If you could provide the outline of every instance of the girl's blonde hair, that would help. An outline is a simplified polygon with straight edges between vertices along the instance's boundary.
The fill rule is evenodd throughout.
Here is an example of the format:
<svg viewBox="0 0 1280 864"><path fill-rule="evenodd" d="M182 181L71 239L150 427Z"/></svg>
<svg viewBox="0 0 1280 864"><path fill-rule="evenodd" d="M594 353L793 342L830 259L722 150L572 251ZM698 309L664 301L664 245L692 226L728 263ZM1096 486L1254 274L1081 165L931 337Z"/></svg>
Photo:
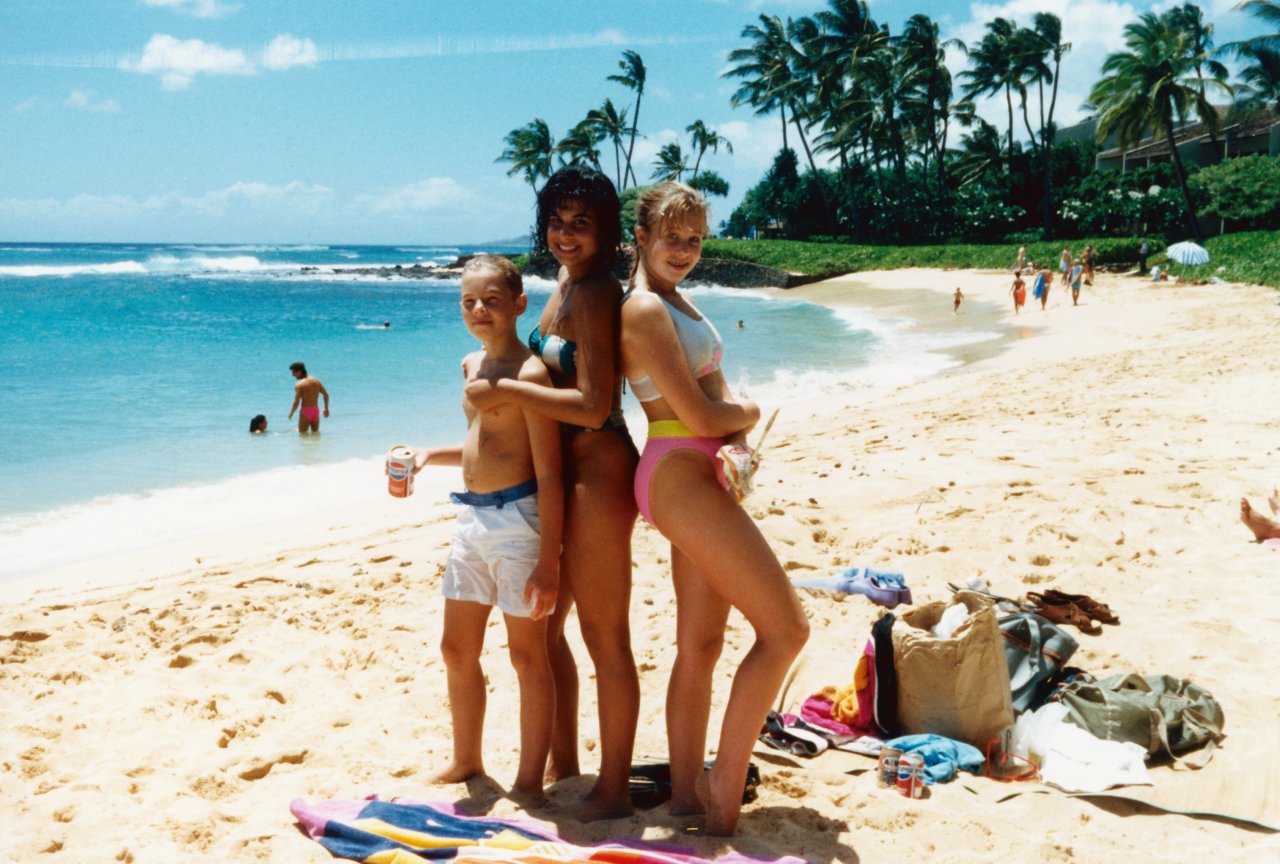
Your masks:
<svg viewBox="0 0 1280 864"><path fill-rule="evenodd" d="M709 223L709 206L702 194L687 184L671 181L667 181L649 188L638 197L636 208L636 227L645 229L651 236L660 233L665 226L675 224L686 226ZM630 269L630 279L634 279L640 265L641 253L638 241Z"/></svg>

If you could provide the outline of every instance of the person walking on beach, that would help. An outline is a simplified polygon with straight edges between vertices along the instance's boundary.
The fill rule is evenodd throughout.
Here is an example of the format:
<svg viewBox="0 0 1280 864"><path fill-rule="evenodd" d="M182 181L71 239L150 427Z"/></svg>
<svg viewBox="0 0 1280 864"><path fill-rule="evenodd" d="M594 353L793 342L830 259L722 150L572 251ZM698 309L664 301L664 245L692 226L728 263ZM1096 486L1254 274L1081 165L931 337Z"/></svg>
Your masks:
<svg viewBox="0 0 1280 864"><path fill-rule="evenodd" d="M1086 244L1083 254L1084 274L1084 283L1092 288L1093 284L1095 261L1095 253L1091 244Z"/></svg>
<svg viewBox="0 0 1280 864"><path fill-rule="evenodd" d="M1059 266L1062 276L1062 283L1065 287L1068 283L1068 276L1072 262L1072 254L1069 246L1065 246L1060 257Z"/></svg>
<svg viewBox="0 0 1280 864"><path fill-rule="evenodd" d="M634 480L635 500L643 517L670 542L676 610L675 635L677 654L668 687L666 712L672 797L669 805L672 816L705 813L706 829L712 834L733 834L739 817L752 748L787 672L808 637L808 623L802 607L773 551L729 487L718 452L727 444L745 447L746 435L760 419L759 406L732 393L720 369L724 342L711 324L677 286L699 261L709 213L703 196L685 184L666 182L650 188L638 199L631 284L622 307L621 367L649 422L648 437ZM713 765L707 773L703 769L714 676L731 608L736 608L753 628L755 641L735 672Z"/></svg>
<svg viewBox="0 0 1280 864"><path fill-rule="evenodd" d="M1083 278L1084 266L1081 260L1077 258L1070 273L1069 281L1071 292L1073 306L1078 306L1078 300Z"/></svg>
<svg viewBox="0 0 1280 864"><path fill-rule="evenodd" d="M1039 300L1043 312L1046 308L1048 296L1054 280L1053 274L1047 265L1041 269L1037 275L1037 279L1033 296Z"/></svg>
<svg viewBox="0 0 1280 864"><path fill-rule="evenodd" d="M481 410L464 397L463 406L468 425L465 443L451 447L415 450L413 473L429 465L460 466L466 490L449 496L460 508L443 579L445 603L441 649L446 670L453 739L453 762L433 778L439 783L459 783L484 774L482 741L487 685L480 661L490 612L495 605L503 612L511 661L516 671L519 691L519 765L511 796L522 803L542 804L545 767L550 744L555 698L546 642L547 616L557 602L563 511L563 484L558 424L539 414L505 406ZM507 258L479 255L464 265L461 281L461 306L464 325L483 347L463 358L463 374L468 381L521 380L545 387L551 383L546 367L519 339L515 324L527 305L519 272Z"/></svg>
<svg viewBox="0 0 1280 864"><path fill-rule="evenodd" d="M1240 513L1242 523L1251 530L1255 537L1255 541L1259 543L1270 540L1280 540L1280 522L1261 514L1251 506L1247 498L1242 498L1240 504ZM1274 489L1267 498L1273 517L1280 517L1280 490Z"/></svg>
<svg viewBox="0 0 1280 864"><path fill-rule="evenodd" d="M301 362L295 362L289 367L296 381L295 388L295 397L288 416L291 420L300 407L298 433L319 432L321 412L318 402L321 396L324 400L323 417L329 417L329 394L319 379L308 375L305 365Z"/></svg>
<svg viewBox="0 0 1280 864"><path fill-rule="evenodd" d="M953 296L953 314L957 314L963 300L964 296L959 286L957 286Z"/></svg>
<svg viewBox="0 0 1280 864"><path fill-rule="evenodd" d="M1020 271L1015 271L1013 283L1011 287L1011 293L1013 297L1015 314L1019 314L1025 302L1026 296L1026 287Z"/></svg>
<svg viewBox="0 0 1280 864"><path fill-rule="evenodd" d="M1148 271L1147 260L1150 253L1150 246L1146 238L1142 236L1138 250L1139 264L1139 275L1146 275Z"/></svg>
<svg viewBox="0 0 1280 864"><path fill-rule="evenodd" d="M1015 264L1015 274L1021 274L1026 266L1026 257L1027 247L1024 245L1018 248Z"/></svg>
<svg viewBox="0 0 1280 864"><path fill-rule="evenodd" d="M630 485L639 458L622 415L617 350L621 285L611 272L620 252L620 202L613 184L604 174L579 165L558 170L537 195L537 245L558 260L557 284L529 338L529 347L547 363L553 387L510 378L467 385L467 397L481 410L508 402L561 422L565 470L566 507L560 598L548 627L548 643L556 690L556 709L548 775L552 781L578 775L578 674L564 631L567 614L576 603L582 636L595 666L600 736L600 766L596 782L584 801L583 819L620 817L632 813L629 777L640 699L639 682L630 640L631 538L637 512Z"/></svg>

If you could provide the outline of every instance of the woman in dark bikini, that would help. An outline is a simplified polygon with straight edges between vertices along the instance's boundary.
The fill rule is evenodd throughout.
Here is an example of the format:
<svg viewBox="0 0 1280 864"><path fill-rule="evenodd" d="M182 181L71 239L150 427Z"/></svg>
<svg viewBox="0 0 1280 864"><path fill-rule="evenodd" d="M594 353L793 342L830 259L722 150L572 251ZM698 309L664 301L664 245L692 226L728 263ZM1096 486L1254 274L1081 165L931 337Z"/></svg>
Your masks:
<svg viewBox="0 0 1280 864"><path fill-rule="evenodd" d="M586 799L587 817L606 818L630 814L629 776L639 705L639 684L630 642L631 535L638 512L630 489L638 457L622 417L617 351L621 286L611 271L618 257L621 232L619 196L607 176L586 167L571 166L554 173L538 196L537 244L558 260L559 268L556 287L528 344L545 361L555 385L554 389L512 379L468 384L467 395L480 411L508 401L561 421L563 430L566 512L561 570L561 596L549 625L549 648L557 690L549 776L553 780L578 775L577 730L578 680L575 661L564 637L565 618L575 601L583 637L596 669L602 759L597 781Z"/></svg>

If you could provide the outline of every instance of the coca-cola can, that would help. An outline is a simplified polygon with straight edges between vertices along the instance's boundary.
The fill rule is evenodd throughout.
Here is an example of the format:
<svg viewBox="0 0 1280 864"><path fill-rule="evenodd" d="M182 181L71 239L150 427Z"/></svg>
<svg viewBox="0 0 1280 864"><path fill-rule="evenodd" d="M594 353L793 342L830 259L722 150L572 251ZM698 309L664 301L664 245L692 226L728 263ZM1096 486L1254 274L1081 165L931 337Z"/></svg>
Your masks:
<svg viewBox="0 0 1280 864"><path fill-rule="evenodd" d="M897 785L898 792L905 797L914 798L921 798L923 794L924 766L924 761L921 755L914 753L906 753L901 755L898 762Z"/></svg>
<svg viewBox="0 0 1280 864"><path fill-rule="evenodd" d="M890 787L896 785L899 767L899 762L902 752L899 748L881 747L878 758L878 776L879 786Z"/></svg>

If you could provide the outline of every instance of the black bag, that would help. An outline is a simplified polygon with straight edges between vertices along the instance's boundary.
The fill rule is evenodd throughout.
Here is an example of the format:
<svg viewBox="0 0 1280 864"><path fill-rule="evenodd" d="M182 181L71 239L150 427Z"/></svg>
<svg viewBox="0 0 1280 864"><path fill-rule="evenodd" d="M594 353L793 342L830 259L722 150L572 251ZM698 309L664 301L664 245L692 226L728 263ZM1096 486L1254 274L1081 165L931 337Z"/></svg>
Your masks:
<svg viewBox="0 0 1280 864"><path fill-rule="evenodd" d="M1053 685L1053 677L1064 668L1079 645L1077 641L1063 629L1041 616L1026 611L1001 617L998 622L1004 641L1005 656L1008 666L1014 712L1021 712L1037 708L1045 702Z"/></svg>

